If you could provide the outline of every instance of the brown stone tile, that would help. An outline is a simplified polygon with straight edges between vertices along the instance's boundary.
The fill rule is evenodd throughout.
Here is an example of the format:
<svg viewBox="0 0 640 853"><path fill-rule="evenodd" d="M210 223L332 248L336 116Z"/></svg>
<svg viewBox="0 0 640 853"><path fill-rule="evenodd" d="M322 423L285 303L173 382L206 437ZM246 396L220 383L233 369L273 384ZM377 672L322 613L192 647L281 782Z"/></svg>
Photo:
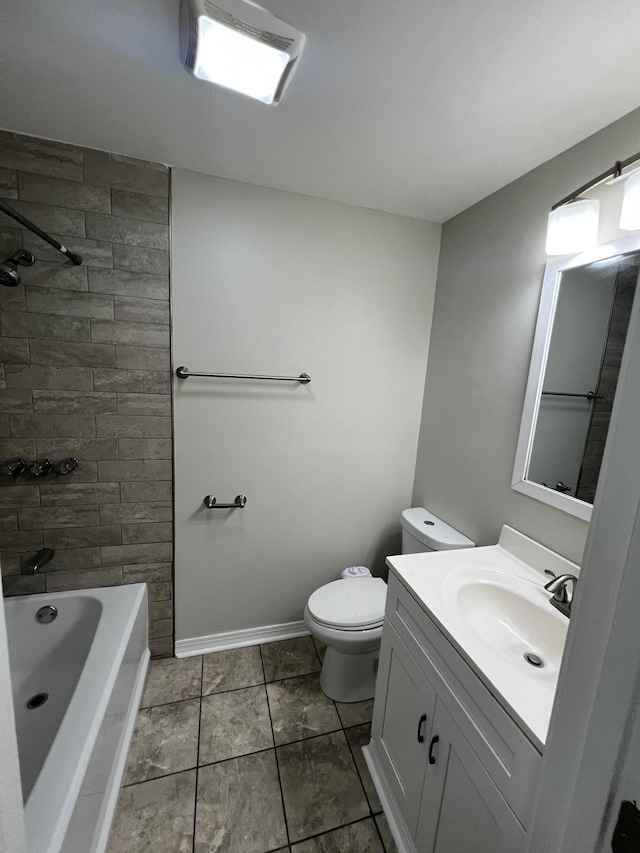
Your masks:
<svg viewBox="0 0 640 853"><path fill-rule="evenodd" d="M95 433L95 421L92 415L68 414L48 414L17 415L10 415L11 436L36 437L46 435L53 437L93 437Z"/></svg>
<svg viewBox="0 0 640 853"><path fill-rule="evenodd" d="M306 636L299 638L269 643L261 645L261 649L266 680L268 682L296 676L309 674L320 671L320 664L311 637Z"/></svg>
<svg viewBox="0 0 640 853"><path fill-rule="evenodd" d="M278 781L278 771L273 749L233 759L201 768L198 775L198 789L196 811L196 827L194 853L210 853L214 848L219 853L265 853L287 844L287 836Z"/></svg>
<svg viewBox="0 0 640 853"><path fill-rule="evenodd" d="M134 526L141 523L172 522L172 505L170 501L156 503L149 502L113 504L100 507L100 516L103 524L128 524Z"/></svg>
<svg viewBox="0 0 640 853"><path fill-rule="evenodd" d="M87 368L33 365L8 364L5 366L7 387L18 388L73 390L91 390L93 386L91 368ZM4 338L4 342L11 340Z"/></svg>
<svg viewBox="0 0 640 853"><path fill-rule="evenodd" d="M170 393L171 387L171 379L168 371L154 370L121 369L94 369L94 386L96 390L103 390L138 393ZM155 347L152 351L156 353L158 357L156 361L160 367L165 362L169 352ZM120 350L119 345L116 350ZM137 349L133 347L129 349Z"/></svg>
<svg viewBox="0 0 640 853"><path fill-rule="evenodd" d="M48 592L115 586L122 584L122 567L110 567L90 570L56 571L46 573L46 588Z"/></svg>
<svg viewBox="0 0 640 853"><path fill-rule="evenodd" d="M199 708L199 699L193 699L143 709L139 711L130 748L125 780L125 785L148 780L195 767L197 760Z"/></svg>
<svg viewBox="0 0 640 853"><path fill-rule="evenodd" d="M96 419L96 429L98 437L139 438L164 438L171 437L171 418L167 417L125 416L98 415Z"/></svg>
<svg viewBox="0 0 640 853"><path fill-rule="evenodd" d="M113 243L113 259L114 269L135 272L146 273L163 276L169 276L169 254L167 250L149 248L138 246L132 246Z"/></svg>
<svg viewBox="0 0 640 853"><path fill-rule="evenodd" d="M127 850L133 853L192 853L196 782L196 770L191 770L126 787L121 790L112 826L107 853L122 853Z"/></svg>
<svg viewBox="0 0 640 853"><path fill-rule="evenodd" d="M37 175L25 171L18 173L18 184L19 196L22 201L59 205L64 208L72 208L79 211L90 211L102 213L109 213L111 208L110 194L108 188L94 186L87 182ZM51 225L43 225L42 228L61 231Z"/></svg>
<svg viewBox="0 0 640 853"><path fill-rule="evenodd" d="M25 508L18 510L19 525L22 530L67 527L92 527L100 524L100 518L98 506L64 506L62 507L51 507Z"/></svg>
<svg viewBox="0 0 640 853"><path fill-rule="evenodd" d="M256 685L264 683L264 676L259 646L248 646L239 648L218 651L204 656L202 690L204 695L223 692Z"/></svg>
<svg viewBox="0 0 640 853"><path fill-rule="evenodd" d="M66 317L78 317L114 320L114 304L112 296L92 293L40 288L27 288L27 309L32 312L50 315L60 315ZM57 324L59 319L49 321Z"/></svg>
<svg viewBox="0 0 640 853"><path fill-rule="evenodd" d="M171 382L168 373L170 366L170 355L169 350L161 350L156 348L117 345L116 350L116 365L120 370L124 369L149 371L167 371L164 382ZM164 391L166 387L149 389L156 391ZM133 388L124 388L120 390L137 390Z"/></svg>
<svg viewBox="0 0 640 853"><path fill-rule="evenodd" d="M0 165L5 168L15 170L21 170L40 175L45 175L64 178L80 182L83 178L82 156L76 149L44 140L37 140L33 138L13 137L4 133L0 139Z"/></svg>
<svg viewBox="0 0 640 853"><path fill-rule="evenodd" d="M101 551L103 566L113 565L145 564L147 563L172 561L173 551L171 543L151 543L149 544L139 544L112 546L103 547Z"/></svg>
<svg viewBox="0 0 640 853"><path fill-rule="evenodd" d="M173 658L152 662L149 668L147 679L140 707L143 708L200 697L201 683L202 656L194 656L182 659Z"/></svg>
<svg viewBox="0 0 640 853"><path fill-rule="evenodd" d="M123 567L123 575L125 583L142 583L157 584L170 583L172 579L172 565L169 561L165 563L156 563L125 565Z"/></svg>
<svg viewBox="0 0 640 853"><path fill-rule="evenodd" d="M169 278L165 276L155 275L139 272L129 272L120 270L96 269L89 269L89 290L93 292L151 299L164 300L169 299Z"/></svg>
<svg viewBox="0 0 640 853"><path fill-rule="evenodd" d="M171 481L162 481L160 482L123 482L121 485L121 497L122 503L158 502L172 501L172 485Z"/></svg>
<svg viewBox="0 0 640 853"><path fill-rule="evenodd" d="M131 219L139 219L150 222L156 222L162 224L169 224L168 198L114 189L111 193L112 199L112 214Z"/></svg>
<svg viewBox="0 0 640 853"><path fill-rule="evenodd" d="M70 528L59 528L43 531L44 546L54 549L68 549L97 546L121 544L121 527L117 525Z"/></svg>
<svg viewBox="0 0 640 853"><path fill-rule="evenodd" d="M103 504L120 502L120 487L118 483L79 484L68 483L61 484L42 484L39 489L42 506L59 506L77 504Z"/></svg>
<svg viewBox="0 0 640 853"><path fill-rule="evenodd" d="M49 366L88 367L113 367L115 363L115 347L111 345L95 343L67 343L42 340L30 340L30 352L32 364L40 364ZM91 322L78 319L77 322Z"/></svg>
<svg viewBox="0 0 640 853"><path fill-rule="evenodd" d="M0 318L0 333L5 337L36 338L48 341L70 341L74 342L90 340L90 321L84 318L72 317L59 317L53 318L46 314L40 314L4 311ZM31 341L32 349L35 343Z"/></svg>
<svg viewBox="0 0 640 853"><path fill-rule="evenodd" d="M34 390L33 395L33 408L35 412L55 412L64 411L68 413L103 414L115 414L117 409L116 395L109 392L41 390Z"/></svg>
<svg viewBox="0 0 640 853"><path fill-rule="evenodd" d="M144 523L122 524L122 544L146 543L161 542L171 542L173 538L173 524L170 522L153 522L149 523Z"/></svg>
<svg viewBox="0 0 640 853"><path fill-rule="evenodd" d="M172 459L172 443L171 439L119 439L119 459L125 460L162 459L168 460Z"/></svg>
<svg viewBox="0 0 640 853"><path fill-rule="evenodd" d="M170 342L169 325L144 322L140 323L120 321L91 320L91 341L98 343L129 344L137 344L152 347L168 347Z"/></svg>
<svg viewBox="0 0 640 853"><path fill-rule="evenodd" d="M78 266L70 264L50 263L40 261L34 265L24 270L22 274L23 282L31 288L45 288L51 290L61 290L83 292L88 291L88 275L86 266Z"/></svg>
<svg viewBox="0 0 640 853"><path fill-rule="evenodd" d="M44 203L32 203L28 200L12 201L11 206L25 217L37 223L40 228L48 232L54 232L72 237L85 237L85 230L84 213L79 209L72 209L62 206L54 206L57 199L42 195L36 200ZM33 175L22 175L18 178L29 180L26 182L47 182L56 180ZM10 219L12 226L27 230L23 226ZM62 181L76 187L82 187L82 183Z"/></svg>
<svg viewBox="0 0 640 853"><path fill-rule="evenodd" d="M171 394L133 393L118 393L118 414L127 415L171 416Z"/></svg>
<svg viewBox="0 0 640 853"><path fill-rule="evenodd" d="M155 300L116 296L113 297L115 305L115 319L121 321L143 322L147 323L164 324L169 324L170 320L169 303L163 300Z"/></svg>

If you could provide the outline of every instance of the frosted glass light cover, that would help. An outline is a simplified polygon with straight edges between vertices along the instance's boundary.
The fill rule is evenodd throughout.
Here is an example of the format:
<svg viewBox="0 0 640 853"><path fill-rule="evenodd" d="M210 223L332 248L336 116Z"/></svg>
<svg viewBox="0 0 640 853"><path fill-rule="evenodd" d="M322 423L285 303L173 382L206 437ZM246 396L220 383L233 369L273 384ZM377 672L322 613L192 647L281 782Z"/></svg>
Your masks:
<svg viewBox="0 0 640 853"><path fill-rule="evenodd" d="M594 199L580 199L551 211L549 215L546 246L547 255L577 254L597 245L599 210L599 201Z"/></svg>
<svg viewBox="0 0 640 853"><path fill-rule="evenodd" d="M196 77L242 93L268 104L273 103L282 75L290 59L288 54L206 17L201 16L198 21L199 35L194 71Z"/></svg>
<svg viewBox="0 0 640 853"><path fill-rule="evenodd" d="M628 178L625 185L620 220L620 228L624 230L640 230L640 172L637 172Z"/></svg>

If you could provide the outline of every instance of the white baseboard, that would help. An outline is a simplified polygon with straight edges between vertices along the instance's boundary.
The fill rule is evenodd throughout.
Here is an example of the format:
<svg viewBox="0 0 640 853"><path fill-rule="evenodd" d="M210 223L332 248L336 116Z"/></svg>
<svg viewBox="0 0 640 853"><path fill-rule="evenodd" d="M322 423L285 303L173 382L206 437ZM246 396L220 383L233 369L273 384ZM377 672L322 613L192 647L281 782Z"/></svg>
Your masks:
<svg viewBox="0 0 640 853"><path fill-rule="evenodd" d="M229 649L306 636L310 633L304 621L300 621L220 633L179 640L175 641L175 656L181 658Z"/></svg>
<svg viewBox="0 0 640 853"><path fill-rule="evenodd" d="M415 845L400 813L393 796L386 783L375 752L375 748L372 743L362 747L362 752L381 804L397 849L399 853L418 853Z"/></svg>

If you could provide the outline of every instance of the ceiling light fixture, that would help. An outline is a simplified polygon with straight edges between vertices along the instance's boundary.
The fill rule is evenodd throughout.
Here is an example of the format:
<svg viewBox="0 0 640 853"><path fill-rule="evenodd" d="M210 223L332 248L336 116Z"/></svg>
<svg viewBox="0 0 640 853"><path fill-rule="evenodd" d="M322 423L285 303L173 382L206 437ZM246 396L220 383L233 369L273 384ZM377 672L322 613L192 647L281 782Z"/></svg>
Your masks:
<svg viewBox="0 0 640 853"><path fill-rule="evenodd" d="M224 8L207 0L182 0L181 29L181 48L183 61L188 71L195 77L239 92L267 104L277 104L281 100L303 49L306 36L261 7L247 0L223 0Z"/></svg>
<svg viewBox="0 0 640 853"><path fill-rule="evenodd" d="M546 246L547 255L576 254L597 245L599 202L594 199L583 199L582 194L605 182L613 184L626 179L620 222L620 228L624 230L640 230L640 168L637 164L640 159L640 151L625 160L617 161L614 166L596 177L553 205L549 215ZM635 168L628 169L635 164Z"/></svg>

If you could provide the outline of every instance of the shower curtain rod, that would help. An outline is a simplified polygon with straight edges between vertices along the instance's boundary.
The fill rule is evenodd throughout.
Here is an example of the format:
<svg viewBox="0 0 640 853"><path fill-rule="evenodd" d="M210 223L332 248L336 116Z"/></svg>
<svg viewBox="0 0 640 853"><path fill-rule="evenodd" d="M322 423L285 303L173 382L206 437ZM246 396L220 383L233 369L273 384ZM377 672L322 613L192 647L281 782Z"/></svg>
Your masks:
<svg viewBox="0 0 640 853"><path fill-rule="evenodd" d="M73 264L78 265L82 264L82 257L68 249L8 204L0 199L0 210L38 236L56 249L68 258Z"/></svg>

